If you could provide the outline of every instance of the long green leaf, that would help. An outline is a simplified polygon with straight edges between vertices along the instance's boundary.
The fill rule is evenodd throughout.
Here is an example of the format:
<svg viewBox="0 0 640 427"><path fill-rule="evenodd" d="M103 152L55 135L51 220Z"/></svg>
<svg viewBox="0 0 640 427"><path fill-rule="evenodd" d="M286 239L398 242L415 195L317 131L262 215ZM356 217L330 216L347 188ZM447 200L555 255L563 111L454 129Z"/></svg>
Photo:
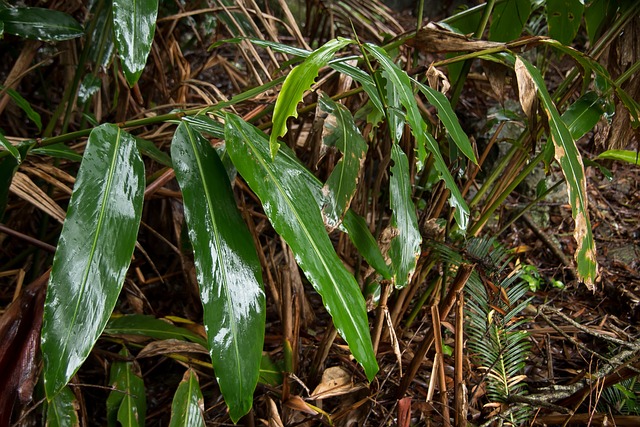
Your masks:
<svg viewBox="0 0 640 427"><path fill-rule="evenodd" d="M420 253L421 237L418 227L418 223L416 215L416 210L411 197L411 187L408 161L406 156L398 144L393 144L391 151L391 158L393 162L390 179L390 203L393 213L391 223L396 228L398 235L392 240L389 254L394 268L394 283L396 287L402 288L409 282L415 270L418 257Z"/></svg>
<svg viewBox="0 0 640 427"><path fill-rule="evenodd" d="M409 125L416 140L419 164L424 162L428 150L434 157L434 165L451 193L450 203L455 210L455 218L460 229L465 230L468 223L469 209L448 168L441 153L437 141L427 132L426 125L417 106L411 85L411 81L406 73L393 63L385 51L371 43L363 45L371 55L376 59L383 69L383 74L386 78L388 83L394 85L398 92L401 104L405 108Z"/></svg>
<svg viewBox="0 0 640 427"><path fill-rule="evenodd" d="M579 29L582 18L585 3L581 0L546 0L546 9L547 21L549 29L549 36L568 46L573 41Z"/></svg>
<svg viewBox="0 0 640 427"><path fill-rule="evenodd" d="M477 160L471 144L448 100L442 93L422 83L416 81L420 90L425 96L431 105L435 106L437 111L438 116L449 133L454 142L463 154L477 165Z"/></svg>
<svg viewBox="0 0 640 427"><path fill-rule="evenodd" d="M326 223L331 229L335 228L342 220L356 191L360 169L364 162L367 150L367 144L355 124L353 117L348 109L322 93L319 100L319 113L324 116L322 136L323 146L337 147L342 154L342 158L337 163L322 190L326 201L322 209Z"/></svg>
<svg viewBox="0 0 640 427"><path fill-rule="evenodd" d="M84 33L82 26L68 14L59 11L43 8L22 7L18 8L6 8L0 10L0 20L4 25L4 32L26 38L47 41L58 41L71 39L81 37Z"/></svg>
<svg viewBox="0 0 640 427"><path fill-rule="evenodd" d="M342 223L351 240L360 253L370 266L374 268L384 279L390 280L392 276L391 271L385 260L375 239L371 233L366 223L364 218L356 214L353 210L349 210L345 216Z"/></svg>
<svg viewBox="0 0 640 427"><path fill-rule="evenodd" d="M47 396L50 400L72 377L89 354L94 344L102 332L115 305L131 260L141 216L144 186L144 166L136 148L134 138L114 125L104 124L91 132L75 185L54 259L45 305L42 332L42 348L44 363L44 383Z"/></svg>
<svg viewBox="0 0 640 427"><path fill-rule="evenodd" d="M0 132L0 145L4 147L19 163L22 161L22 157L20 153L16 147L12 145L10 141L8 141L4 135Z"/></svg>
<svg viewBox="0 0 640 427"><path fill-rule="evenodd" d="M46 427L79 427L80 425L78 413L80 406L72 390L68 387L64 387L47 404L46 419Z"/></svg>
<svg viewBox="0 0 640 427"><path fill-rule="evenodd" d="M125 316L114 317L110 319L105 328L103 333L113 335L136 335L145 336L160 340L170 339L187 340L200 344L205 348L208 346L206 340L199 335L185 328L180 327L161 319L146 315L123 315Z"/></svg>
<svg viewBox="0 0 640 427"><path fill-rule="evenodd" d="M252 237L237 208L227 173L218 156L207 140L184 122L178 126L172 141L171 152L176 176L183 193L185 213L190 239L193 245L196 270L204 312L204 321L214 369L222 393L229 408L231 419L235 422L250 410L259 374L265 330L265 297L262 283L261 268Z"/></svg>
<svg viewBox="0 0 640 427"><path fill-rule="evenodd" d="M82 156L73 150L62 143L47 146L35 148L30 151L30 154L36 154L58 158L66 159L72 161L77 162L81 162Z"/></svg>
<svg viewBox="0 0 640 427"><path fill-rule="evenodd" d="M630 150L607 150L597 156L598 159L608 159L620 161L624 161L631 164L640 165L640 157L638 152Z"/></svg>
<svg viewBox="0 0 640 427"><path fill-rule="evenodd" d="M40 115L33 108L27 100L23 97L18 92L11 88L6 88L0 84L0 89L4 91L12 98L16 105L26 113L28 118L41 130L42 124Z"/></svg>
<svg viewBox="0 0 640 427"><path fill-rule="evenodd" d="M154 37L158 7L158 0L113 0L113 20L116 43L121 60L125 77L129 85L133 86L138 80L146 64L147 59Z"/></svg>
<svg viewBox="0 0 640 427"><path fill-rule="evenodd" d="M298 263L311 283L322 297L324 305L332 317L337 330L347 342L356 360L362 364L370 381L374 377L378 369L371 341L364 299L357 283L337 255L325 230L321 214L316 202L299 171L299 164L283 156L276 156L272 161L266 135L235 115L227 115L225 129L227 149L239 172L260 199L266 214L276 231L291 247Z"/></svg>
<svg viewBox="0 0 640 427"><path fill-rule="evenodd" d="M506 42L517 39L521 34L531 11L531 0L506 0L501 3L496 4L492 13L492 19L489 36L489 40Z"/></svg>
<svg viewBox="0 0 640 427"><path fill-rule="evenodd" d="M594 282L597 272L596 250L589 219L587 204L586 181L582 159L571 133L560 116L547 90L541 74L534 66L525 59L518 56L516 60L516 73L525 69L537 89L537 92L549 120L550 133L555 147L555 157L562 169L568 186L568 194L575 223L574 237L578 243L575 255L577 263L577 271L580 279L586 284L589 289L594 289Z"/></svg>
<svg viewBox="0 0 640 427"><path fill-rule="evenodd" d="M604 112L603 105L605 101L594 92L587 92L568 108L561 116L568 128L574 140L577 140L595 127Z"/></svg>
<svg viewBox="0 0 640 427"><path fill-rule="evenodd" d="M182 380L177 389L172 402L171 412L170 427L205 427L204 412L204 402L195 371L190 369L185 372Z"/></svg>
<svg viewBox="0 0 640 427"><path fill-rule="evenodd" d="M272 159L275 156L280 145L278 138L284 135L287 131L286 122L289 117L297 117L296 107L302 100L304 92L310 89L316 78L321 68L327 64L330 59L332 59L336 52L352 42L352 40L340 38L331 40L308 56L304 61L293 69L288 75L284 82L281 90L274 107L272 132L270 138L270 151Z"/></svg>
<svg viewBox="0 0 640 427"><path fill-rule="evenodd" d="M110 380L110 384L113 389L110 393L106 403L107 407L107 420L108 426L116 426L118 422L122 427L135 427L144 425L146 410L146 396L144 383L142 379L135 371L139 370L135 362L125 361L116 361L111 365ZM130 354L124 346L119 354L126 359L130 358Z"/></svg>

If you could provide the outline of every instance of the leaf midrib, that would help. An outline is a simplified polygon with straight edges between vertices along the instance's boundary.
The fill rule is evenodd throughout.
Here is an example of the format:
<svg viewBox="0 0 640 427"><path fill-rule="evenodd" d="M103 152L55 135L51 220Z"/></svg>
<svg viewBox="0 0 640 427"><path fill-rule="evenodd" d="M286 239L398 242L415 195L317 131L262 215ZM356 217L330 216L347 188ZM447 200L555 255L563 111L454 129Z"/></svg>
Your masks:
<svg viewBox="0 0 640 427"><path fill-rule="evenodd" d="M106 210L106 200L111 191L115 169L114 165L118 150L121 144L121 129L117 127L117 133L116 140L112 148L112 155L109 168L109 173L106 186L101 199L100 210L100 214L96 225L94 238L92 244L89 258L82 278L80 291L77 296L77 301L71 321L67 328L68 332L64 342L64 346L60 354L66 354L67 349L70 337L76 323L78 311L81 304L81 297L84 293L88 279L89 274L95 253L98 241L102 230L103 222ZM60 363L56 372L56 377L62 366Z"/></svg>
<svg viewBox="0 0 640 427"><path fill-rule="evenodd" d="M211 222L214 229L213 233L217 249L219 253L218 256L222 256L220 236L215 215L213 211L213 207L211 195L206 180L200 154L197 148L195 139L189 126L184 124L186 130L192 147L198 168L199 173L202 180L209 213L212 220ZM224 284L223 289L225 296L225 304L232 315L229 325L233 336L233 346L235 354L237 377L240 383L240 389L243 389L242 376L240 365L240 352L238 346L238 338L237 326L234 321L236 318L236 313L229 294L227 270L227 264L213 260L220 265Z"/></svg>
<svg viewBox="0 0 640 427"><path fill-rule="evenodd" d="M334 277L332 271L326 263L324 257L320 256L320 252L309 232L305 224L301 219L291 200L287 197L286 193L267 165L262 155L254 146L242 128L235 126L239 131L243 135L244 139L256 154L256 158L260 163L264 170L268 173L269 177L273 182L300 224L305 236L316 253L333 284L340 301L342 302L344 307L346 307L346 301L341 291L339 286L337 286L337 281ZM344 310L352 321L353 325L357 325L356 320L351 314L349 309ZM355 330L362 343L363 341L361 332L358 327L354 327Z"/></svg>

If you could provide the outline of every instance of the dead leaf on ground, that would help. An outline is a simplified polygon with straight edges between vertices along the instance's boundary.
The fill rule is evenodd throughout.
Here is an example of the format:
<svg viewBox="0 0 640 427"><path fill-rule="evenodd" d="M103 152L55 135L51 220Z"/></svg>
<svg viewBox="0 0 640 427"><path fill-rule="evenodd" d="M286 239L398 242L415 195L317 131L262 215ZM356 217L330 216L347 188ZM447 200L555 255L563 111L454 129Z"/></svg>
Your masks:
<svg viewBox="0 0 640 427"><path fill-rule="evenodd" d="M359 390L366 386L363 384L353 384L353 378L350 372L339 366L327 368L323 373L322 378L320 383L314 390L310 397L312 399L319 400L342 395Z"/></svg>

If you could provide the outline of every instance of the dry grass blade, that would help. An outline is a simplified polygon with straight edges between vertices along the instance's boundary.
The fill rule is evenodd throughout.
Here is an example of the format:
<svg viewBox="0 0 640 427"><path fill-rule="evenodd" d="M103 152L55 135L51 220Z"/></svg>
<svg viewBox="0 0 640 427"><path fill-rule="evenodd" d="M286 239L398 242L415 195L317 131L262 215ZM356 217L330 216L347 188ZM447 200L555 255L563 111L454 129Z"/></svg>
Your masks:
<svg viewBox="0 0 640 427"><path fill-rule="evenodd" d="M18 171L15 175L11 184L10 191L22 199L30 203L55 219L62 224L64 221L66 215L65 211L26 175Z"/></svg>

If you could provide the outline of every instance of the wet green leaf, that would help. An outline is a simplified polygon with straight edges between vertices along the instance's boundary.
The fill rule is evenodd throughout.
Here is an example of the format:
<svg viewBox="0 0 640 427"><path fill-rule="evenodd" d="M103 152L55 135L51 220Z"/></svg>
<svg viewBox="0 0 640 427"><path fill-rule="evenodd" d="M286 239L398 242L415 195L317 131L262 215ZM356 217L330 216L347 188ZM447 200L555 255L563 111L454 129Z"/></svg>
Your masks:
<svg viewBox="0 0 640 427"><path fill-rule="evenodd" d="M613 160L622 161L636 165L640 165L640 158L637 151L627 150L607 150L597 156L597 159L609 159Z"/></svg>
<svg viewBox="0 0 640 427"><path fill-rule="evenodd" d="M50 156L56 158L61 158L76 162L80 162L82 160L82 156L73 150L62 143L53 144L53 145L35 148L30 151L30 154L36 154L46 156Z"/></svg>
<svg viewBox="0 0 640 427"><path fill-rule="evenodd" d="M110 385L113 389L110 393L106 403L107 409L107 420L108 426L116 426L118 422L122 427L134 427L144 425L146 410L146 398L144 382L138 373L139 369L135 361L114 361L111 367L110 376ZM119 353L123 358L128 359L131 357L125 346Z"/></svg>
<svg viewBox="0 0 640 427"><path fill-rule="evenodd" d="M351 40L339 38L331 40L308 56L304 61L293 69L288 75L284 82L275 104L273 116L273 124L270 139L270 151L272 159L275 156L280 145L277 139L286 133L287 129L286 123L289 117L297 117L297 113L296 109L299 102L301 102L305 91L309 90L314 82L321 68L327 64L333 57L338 50L353 42Z"/></svg>
<svg viewBox="0 0 640 427"><path fill-rule="evenodd" d="M170 339L187 340L200 344L207 349L208 346L206 340L199 335L187 329L148 315L125 315L117 317L112 317L107 324L103 333L113 335L138 335L145 336L160 340Z"/></svg>
<svg viewBox="0 0 640 427"><path fill-rule="evenodd" d="M347 342L356 360L362 364L369 380L374 377L378 369L371 341L364 299L356 281L338 257L325 230L320 210L300 171L299 163L283 155L271 159L268 140L265 134L236 116L227 114L225 129L227 149L239 172L260 199L266 214L276 231L290 246L307 278L322 297L324 305L332 317L337 330Z"/></svg>
<svg viewBox="0 0 640 427"><path fill-rule="evenodd" d="M22 160L22 156L20 154L20 153L16 147L12 145L10 141L8 141L4 135L0 132L0 145L6 149L17 161L20 164Z"/></svg>
<svg viewBox="0 0 640 427"><path fill-rule="evenodd" d="M0 85L0 90L6 91L6 93L10 96L17 106L21 109L26 113L28 118L41 130L42 125L40 116L31 106L29 102L16 91L10 88L6 88Z"/></svg>
<svg viewBox="0 0 640 427"><path fill-rule="evenodd" d="M507 42L519 38L531 12L531 0L507 0L500 3L496 3L492 13L492 20L490 28L489 39L493 41L498 41Z"/></svg>
<svg viewBox="0 0 640 427"><path fill-rule="evenodd" d="M391 243L389 254L392 261L394 274L394 283L396 287L402 288L409 282L415 270L417 259L420 254L421 236L419 232L415 206L411 197L411 186L408 161L406 156L398 144L393 144L391 150L391 157L392 161L390 181L390 205L393 212L391 223L398 233Z"/></svg>
<svg viewBox="0 0 640 427"><path fill-rule="evenodd" d="M116 44L121 61L125 77L129 85L133 86L138 80L146 64L147 58L150 51L154 36L158 9L158 0L113 0L113 21Z"/></svg>
<svg viewBox="0 0 640 427"><path fill-rule="evenodd" d="M546 88L542 75L533 65L526 60L518 56L516 60L516 68L524 67L535 86L543 107L548 117L551 136L555 147L555 157L562 169L567 183L569 202L572 208L572 213L575 223L574 237L577 242L577 249L575 255L577 263L577 271L580 280L584 281L589 289L594 289L597 272L596 250L589 219L587 204L586 181L582 159L571 133L560 116Z"/></svg>
<svg viewBox="0 0 640 427"><path fill-rule="evenodd" d="M375 239L371 233L363 217L356 214L350 209L343 219L343 225L355 247L371 267L372 267L385 279L390 280L392 276L391 270L386 263L378 245Z"/></svg>
<svg viewBox="0 0 640 427"><path fill-rule="evenodd" d="M182 380L179 385L174 396L171 409L170 427L205 427L204 412L204 400L199 386L197 374L194 370L190 369L185 372Z"/></svg>
<svg viewBox="0 0 640 427"><path fill-rule="evenodd" d="M434 165L440 176L451 193L450 203L455 210L455 218L460 229L465 230L468 224L469 209L457 186L441 153L439 145L433 136L427 132L427 128L418 108L415 99L411 86L411 81L407 74L392 62L384 50L372 44L364 44L365 48L379 63L383 69L383 75L389 83L395 86L399 95L401 104L406 109L407 121L416 140L419 164L420 168L426 157L427 149L434 157Z"/></svg>
<svg viewBox="0 0 640 427"><path fill-rule="evenodd" d="M91 44L88 48L88 61L95 64L94 70L106 69L111 62L115 51L114 35L112 14L113 2L106 0L94 1L94 6L91 11L92 21L92 32L86 35L91 40Z"/></svg>
<svg viewBox="0 0 640 427"><path fill-rule="evenodd" d="M549 29L549 36L565 45L569 45L575 37L579 29L582 18L584 8L584 4L582 0L546 0L546 9L547 21Z"/></svg>
<svg viewBox="0 0 640 427"><path fill-rule="evenodd" d="M138 137L134 137L136 142L136 146L141 153L147 156L158 163L168 167L172 167L172 163L171 159L168 154L158 149L152 141L146 140Z"/></svg>
<svg viewBox="0 0 640 427"><path fill-rule="evenodd" d="M0 10L0 20L4 25L4 32L26 38L47 41L58 41L71 39L81 37L84 33L82 26L68 14L59 11L43 8L21 7L17 8L8 8Z"/></svg>
<svg viewBox="0 0 640 427"><path fill-rule="evenodd" d="M265 331L265 297L262 283L261 268L252 237L237 208L232 189L224 167L215 151L204 137L183 122L178 126L171 144L171 152L177 179L183 194L186 221L194 251L195 264L204 312L204 322L214 369L221 391L229 408L231 419L235 422L250 410L258 378Z"/></svg>
<svg viewBox="0 0 640 427"><path fill-rule="evenodd" d="M325 201L322 211L327 225L333 230L342 220L357 189L358 177L367 152L367 144L355 124L352 116L347 108L332 99L322 92L319 99L319 109L317 114L323 115L323 129L322 133L323 149L327 147L335 147L342 153L342 157L335 166L322 190Z"/></svg>
<svg viewBox="0 0 640 427"><path fill-rule="evenodd" d="M46 427L79 427L80 425L78 413L80 406L72 390L68 387L64 387L47 403L46 418Z"/></svg>
<svg viewBox="0 0 640 427"><path fill-rule="evenodd" d="M351 209L347 211L339 230L346 232L349 236L354 245L369 265L375 268L377 272L387 279L391 279L391 273L378 246L376 241L363 218L354 213ZM293 152L288 146L283 145L276 155L282 157L284 161L293 169L300 179L300 183L304 185L311 193L320 210L323 206L322 183L307 169L301 164Z"/></svg>
<svg viewBox="0 0 640 427"><path fill-rule="evenodd" d="M114 125L106 124L92 130L90 135L74 188L54 259L45 303L41 345L44 362L44 383L47 396L50 400L72 377L89 354L105 326L115 305L131 260L141 216L144 186L144 166L136 148L134 138Z"/></svg>
<svg viewBox="0 0 640 427"><path fill-rule="evenodd" d="M373 80L369 74L354 66L343 62L349 58L334 58L327 63L330 67L343 74L352 78L361 85L376 108L380 111L384 110L382 102L380 98ZM297 58L307 58L312 52L280 43L265 40L248 38L249 41L257 46L268 47L277 52L291 55ZM242 39L228 41L237 43Z"/></svg>
<svg viewBox="0 0 640 427"><path fill-rule="evenodd" d="M577 140L595 127L604 112L603 105L605 101L594 92L587 92L574 103L562 114L562 118L571 133L572 137Z"/></svg>

